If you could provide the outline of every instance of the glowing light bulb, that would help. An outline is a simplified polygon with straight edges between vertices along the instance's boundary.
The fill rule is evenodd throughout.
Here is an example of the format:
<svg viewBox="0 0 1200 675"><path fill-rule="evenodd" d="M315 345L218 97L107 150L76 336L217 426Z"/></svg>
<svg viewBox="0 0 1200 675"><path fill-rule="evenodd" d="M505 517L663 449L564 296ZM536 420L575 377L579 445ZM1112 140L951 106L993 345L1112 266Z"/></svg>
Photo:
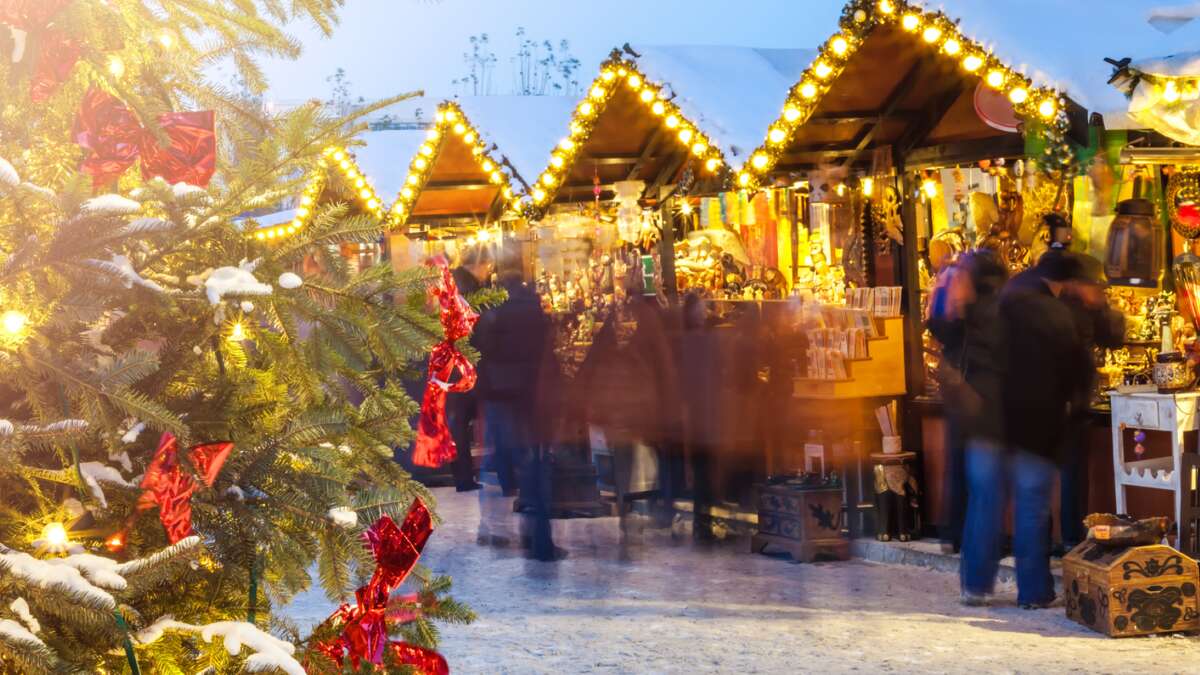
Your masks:
<svg viewBox="0 0 1200 675"><path fill-rule="evenodd" d="M1044 118L1052 118L1057 112L1057 104L1052 98L1048 98L1041 101L1038 108L1039 114Z"/></svg>
<svg viewBox="0 0 1200 675"><path fill-rule="evenodd" d="M229 341L234 342L242 341L246 339L244 328L241 322L234 322L231 328L228 338Z"/></svg>
<svg viewBox="0 0 1200 675"><path fill-rule="evenodd" d="M1028 91L1023 87L1017 86L1010 91L1008 96L1011 102L1015 104L1019 104L1025 102L1028 98Z"/></svg>
<svg viewBox="0 0 1200 675"><path fill-rule="evenodd" d="M452 109L447 109L445 113L445 117L446 121L451 122L455 122L458 118L458 112Z"/></svg>
<svg viewBox="0 0 1200 675"><path fill-rule="evenodd" d="M989 72L986 77L986 81L989 86L993 88L1000 88L1004 83L1006 79L1006 76L1003 71L997 69Z"/></svg>
<svg viewBox="0 0 1200 675"><path fill-rule="evenodd" d="M665 104L661 101L655 101L652 107L652 112L656 115L663 115L665 111Z"/></svg>
<svg viewBox="0 0 1200 675"><path fill-rule="evenodd" d="M815 66L814 71L818 78L825 79L832 73L833 69L830 65L823 61L819 61Z"/></svg>
<svg viewBox="0 0 1200 675"><path fill-rule="evenodd" d="M467 128L463 123L460 122L454 125L453 130L457 135L462 135L466 132Z"/></svg>
<svg viewBox="0 0 1200 675"><path fill-rule="evenodd" d="M640 99L645 103L649 103L654 100L655 96L654 92L650 89L643 89L640 95Z"/></svg>
<svg viewBox="0 0 1200 675"><path fill-rule="evenodd" d="M706 143L699 141L692 146L692 150L693 154L699 157L703 155L707 151L708 147Z"/></svg>
<svg viewBox="0 0 1200 675"><path fill-rule="evenodd" d="M426 169L429 163L422 157L417 157L413 164L418 171L422 171Z"/></svg>
<svg viewBox="0 0 1200 675"><path fill-rule="evenodd" d="M684 128L679 131L678 136L679 140L684 144L689 144L693 136L693 133L691 129Z"/></svg>
<svg viewBox="0 0 1200 675"><path fill-rule="evenodd" d="M743 172L738 175L738 184L744 187L750 184L751 178L750 174Z"/></svg>
<svg viewBox="0 0 1200 675"><path fill-rule="evenodd" d="M360 177L355 180L355 187L360 189L364 187L366 183L365 178Z"/></svg>
<svg viewBox="0 0 1200 675"><path fill-rule="evenodd" d="M1162 93L1162 100L1167 103L1174 103L1180 100L1181 96L1176 84L1173 80L1168 80L1166 84L1164 85Z"/></svg>
<svg viewBox="0 0 1200 675"><path fill-rule="evenodd" d="M174 46L175 42L174 35L168 31L164 31L158 35L158 41L163 48L170 49Z"/></svg>
<svg viewBox="0 0 1200 675"><path fill-rule="evenodd" d="M408 185L416 186L420 180L416 174L409 174L406 180Z"/></svg>
<svg viewBox="0 0 1200 675"><path fill-rule="evenodd" d="M751 161L752 166L757 170L763 170L767 165L769 160L766 154L761 152L753 154Z"/></svg>
<svg viewBox="0 0 1200 675"><path fill-rule="evenodd" d="M412 199L414 192L411 187L405 186L401 191L402 197L407 200Z"/></svg>
<svg viewBox="0 0 1200 675"><path fill-rule="evenodd" d="M673 129L679 126L680 120L678 116L671 114L666 117L665 121L666 127Z"/></svg>
<svg viewBox="0 0 1200 675"><path fill-rule="evenodd" d="M469 132L464 135L463 141L468 144L474 143L476 137L474 132Z"/></svg>
<svg viewBox="0 0 1200 675"><path fill-rule="evenodd" d="M607 70L602 71L601 76L604 81L609 82L615 79L616 75L614 71L605 69Z"/></svg>
<svg viewBox="0 0 1200 675"><path fill-rule="evenodd" d="M937 183L931 179L925 179L922 183L922 192L931 199L936 197L938 193Z"/></svg>
<svg viewBox="0 0 1200 675"><path fill-rule="evenodd" d="M381 205L378 199L371 197L367 202L367 209L374 211L379 209Z"/></svg>
<svg viewBox="0 0 1200 675"><path fill-rule="evenodd" d="M811 99L815 97L817 93L817 88L812 82L806 82L801 85L800 92L803 97L807 99Z"/></svg>
<svg viewBox="0 0 1200 675"><path fill-rule="evenodd" d="M907 14L902 18L901 25L907 31L911 32L916 30L920 26L921 20L916 14Z"/></svg>
<svg viewBox="0 0 1200 675"><path fill-rule="evenodd" d="M590 94L591 98L598 100L604 98L606 91L602 86L596 85L591 89Z"/></svg>
<svg viewBox="0 0 1200 675"><path fill-rule="evenodd" d="M869 197L873 194L873 190L874 184L873 178L869 177L864 177L861 181L861 188L862 194Z"/></svg>
<svg viewBox="0 0 1200 675"><path fill-rule="evenodd" d="M534 200L539 203L545 200L547 196L546 192L540 188L535 188L532 193Z"/></svg>
<svg viewBox="0 0 1200 675"><path fill-rule="evenodd" d="M541 181L545 186L550 187L554 185L555 181L555 177L551 174L548 173L543 175Z"/></svg>
<svg viewBox="0 0 1200 675"><path fill-rule="evenodd" d="M575 142L568 138L564 138L559 142L559 146L562 150L567 151L572 150L575 146Z"/></svg>
<svg viewBox="0 0 1200 675"><path fill-rule="evenodd" d="M261 241L266 239L266 233L262 231L259 231L255 233L256 240L257 239Z"/></svg>
<svg viewBox="0 0 1200 675"><path fill-rule="evenodd" d="M433 154L434 148L430 144L426 143L421 146L419 150L420 154L428 157Z"/></svg>
<svg viewBox="0 0 1200 675"><path fill-rule="evenodd" d="M432 141L436 140L440 137L441 131L436 127L431 127L426 133L426 139Z"/></svg>
<svg viewBox="0 0 1200 675"><path fill-rule="evenodd" d="M41 534L41 539L49 550L57 552L65 551L69 542L69 535L63 523L59 522L51 522L44 527Z"/></svg>
<svg viewBox="0 0 1200 675"><path fill-rule="evenodd" d="M935 26L928 26L923 33L923 39L928 43L934 43L941 37L942 31Z"/></svg>
<svg viewBox="0 0 1200 675"><path fill-rule="evenodd" d="M123 76L126 70L125 65L121 59L117 56L113 55L108 59L107 66L108 72L114 77L119 78Z"/></svg>
<svg viewBox="0 0 1200 675"><path fill-rule="evenodd" d="M962 68L968 72L974 72L980 69L983 64L983 59L977 55L972 54L965 57L962 62Z"/></svg>
<svg viewBox="0 0 1200 675"><path fill-rule="evenodd" d="M584 101L578 108L580 114L584 116L590 116L594 110L593 105L589 102Z"/></svg>
<svg viewBox="0 0 1200 675"><path fill-rule="evenodd" d="M687 216L692 214L693 208L689 201L684 200L680 204L680 211L681 215Z"/></svg>
<svg viewBox="0 0 1200 675"><path fill-rule="evenodd" d="M630 87L634 89L639 89L642 85L642 81L641 77L636 74L632 74L627 78L627 82Z"/></svg>
<svg viewBox="0 0 1200 675"><path fill-rule="evenodd" d="M840 197L845 196L846 187L844 183L839 183L835 189L836 194Z"/></svg>
<svg viewBox="0 0 1200 675"><path fill-rule="evenodd" d="M958 40L951 38L946 41L943 45L943 51L948 55L954 56L961 51L961 44Z"/></svg>
<svg viewBox="0 0 1200 675"><path fill-rule="evenodd" d="M20 336L25 330L28 323L28 316L24 313L18 310L7 310L0 317L0 325L7 336L12 337Z"/></svg>
<svg viewBox="0 0 1200 675"><path fill-rule="evenodd" d="M311 213L307 207L299 207L296 211L296 218L301 219L306 218Z"/></svg>
<svg viewBox="0 0 1200 675"><path fill-rule="evenodd" d="M801 111L795 105L788 105L784 110L783 114L785 121L792 123L796 122L801 116Z"/></svg>
<svg viewBox="0 0 1200 675"><path fill-rule="evenodd" d="M887 15L893 14L895 8L891 0L880 0L877 6L880 13Z"/></svg>
<svg viewBox="0 0 1200 675"><path fill-rule="evenodd" d="M772 127L768 134L768 140L773 144L779 144L786 140L786 132L782 129L778 127Z"/></svg>
<svg viewBox="0 0 1200 675"><path fill-rule="evenodd" d="M504 174L499 171L493 171L490 175L490 179L493 183L498 184L503 183Z"/></svg>
<svg viewBox="0 0 1200 675"><path fill-rule="evenodd" d="M705 166L706 170L710 172L714 172L720 167L721 163L720 159L716 158L711 158L706 161Z"/></svg>
<svg viewBox="0 0 1200 675"><path fill-rule="evenodd" d="M359 197L364 200L370 199L372 196L372 191L368 188L364 188L359 191Z"/></svg>
<svg viewBox="0 0 1200 675"><path fill-rule="evenodd" d="M831 41L831 48L834 53L839 56L844 56L847 52L849 48L849 43L845 38L839 35Z"/></svg>

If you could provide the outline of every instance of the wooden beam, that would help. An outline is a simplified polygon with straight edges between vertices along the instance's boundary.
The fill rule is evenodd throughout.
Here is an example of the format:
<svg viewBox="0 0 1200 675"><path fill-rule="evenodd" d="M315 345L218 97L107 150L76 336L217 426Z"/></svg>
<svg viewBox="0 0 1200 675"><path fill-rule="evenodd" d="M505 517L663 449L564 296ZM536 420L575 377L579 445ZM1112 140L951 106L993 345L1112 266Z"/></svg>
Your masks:
<svg viewBox="0 0 1200 675"><path fill-rule="evenodd" d="M847 111L816 114L809 118L805 125L834 125L873 122L879 119L879 115L876 111L865 110L861 111ZM906 110L895 110L891 115L891 119L910 119L918 115L920 111Z"/></svg>
<svg viewBox="0 0 1200 675"><path fill-rule="evenodd" d="M914 149L907 153L904 164L906 168L912 170L978 162L981 159L1022 157L1025 153L1024 139L1018 134L1004 134L996 137L927 146Z"/></svg>
<svg viewBox="0 0 1200 675"><path fill-rule="evenodd" d="M911 122L893 145L893 154L904 158L903 165L908 166L907 155L916 147L924 142L929 135L937 126L964 91L960 77L952 75L946 78L943 85L927 99L928 103L921 117Z"/></svg>
<svg viewBox="0 0 1200 675"><path fill-rule="evenodd" d="M440 182L436 182L430 181L424 186L423 191L473 191L491 189L497 189L499 187L487 181Z"/></svg>
<svg viewBox="0 0 1200 675"><path fill-rule="evenodd" d="M651 154L655 149L662 135L662 127L656 127L655 131L646 142L635 162L627 175L626 180L635 180L640 172L647 162L651 161Z"/></svg>
<svg viewBox="0 0 1200 675"><path fill-rule="evenodd" d="M690 155L686 148L681 152L677 152L674 158L668 161L662 170L650 185L643 191L643 195L653 195L657 196L660 188L670 182L674 182L674 178L679 171L688 159Z"/></svg>
<svg viewBox="0 0 1200 675"><path fill-rule="evenodd" d="M871 144L875 137L882 128L884 119L890 118L897 110L900 103L912 89L921 73L932 60L928 55L919 59L912 65L899 82L887 96L881 105L875 124L857 140L853 153L843 161L843 167L849 167Z"/></svg>

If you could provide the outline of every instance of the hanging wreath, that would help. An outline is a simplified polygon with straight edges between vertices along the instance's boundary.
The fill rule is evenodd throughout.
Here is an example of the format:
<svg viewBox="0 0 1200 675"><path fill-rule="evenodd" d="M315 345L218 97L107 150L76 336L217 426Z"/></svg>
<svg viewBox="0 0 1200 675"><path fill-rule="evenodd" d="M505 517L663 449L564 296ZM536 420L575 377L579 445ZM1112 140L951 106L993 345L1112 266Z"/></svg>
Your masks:
<svg viewBox="0 0 1200 675"><path fill-rule="evenodd" d="M1200 238L1200 166L1188 166L1176 171L1169 179L1166 195L1166 204L1172 228L1180 235L1188 239Z"/></svg>

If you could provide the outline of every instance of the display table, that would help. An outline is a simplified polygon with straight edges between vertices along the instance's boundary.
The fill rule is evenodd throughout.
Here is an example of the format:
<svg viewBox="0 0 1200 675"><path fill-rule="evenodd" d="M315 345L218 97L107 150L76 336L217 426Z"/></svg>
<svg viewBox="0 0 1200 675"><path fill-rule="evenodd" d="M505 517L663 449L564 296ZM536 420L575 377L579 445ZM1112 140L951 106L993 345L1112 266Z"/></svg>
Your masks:
<svg viewBox="0 0 1200 675"><path fill-rule="evenodd" d="M1175 523L1182 522L1180 511L1180 497L1183 484L1182 455L1186 452L1196 453L1196 448L1186 448L1185 435L1199 428L1196 410L1200 392L1193 391L1171 394L1160 394L1155 391L1124 393L1110 392L1112 419L1113 459L1117 513L1127 513L1127 498L1125 488L1131 486L1171 491L1173 495ZM1126 450L1132 440L1132 430L1159 431L1171 434L1171 456L1128 461Z"/></svg>

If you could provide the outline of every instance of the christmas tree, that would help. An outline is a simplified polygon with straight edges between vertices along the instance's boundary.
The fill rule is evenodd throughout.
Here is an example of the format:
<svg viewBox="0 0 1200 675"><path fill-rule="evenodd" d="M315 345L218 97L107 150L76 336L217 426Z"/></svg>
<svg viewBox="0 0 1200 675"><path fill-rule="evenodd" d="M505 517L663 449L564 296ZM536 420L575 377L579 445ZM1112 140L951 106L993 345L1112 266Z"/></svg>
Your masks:
<svg viewBox="0 0 1200 675"><path fill-rule="evenodd" d="M408 543L413 565L432 523L418 518L430 496L392 461L392 449L412 440L407 420L418 410L399 381L443 333L420 299L434 276L422 271L396 273L386 264L353 270L338 252L343 244L375 242L381 235L383 206L365 192L363 175L337 170L365 116L398 100L385 100L339 119L315 103L270 116L245 95L206 80L205 69L226 62L253 96L266 88L256 57L296 56L300 46L282 27L298 19L331 31L342 0L0 0L0 315L0 672L150 672L341 671L339 634L359 627L365 592L307 639L271 610L310 585L313 567L330 599L350 600L356 588L382 592L388 620L383 634L406 638L361 658L349 649L344 667L357 669L405 663L436 672L427 652L437 640L433 620L466 621L471 613L445 596L450 582L415 567L416 593L386 600L408 573L377 566L387 541ZM303 193L295 218L278 237L255 238L256 215L273 211Z"/></svg>

